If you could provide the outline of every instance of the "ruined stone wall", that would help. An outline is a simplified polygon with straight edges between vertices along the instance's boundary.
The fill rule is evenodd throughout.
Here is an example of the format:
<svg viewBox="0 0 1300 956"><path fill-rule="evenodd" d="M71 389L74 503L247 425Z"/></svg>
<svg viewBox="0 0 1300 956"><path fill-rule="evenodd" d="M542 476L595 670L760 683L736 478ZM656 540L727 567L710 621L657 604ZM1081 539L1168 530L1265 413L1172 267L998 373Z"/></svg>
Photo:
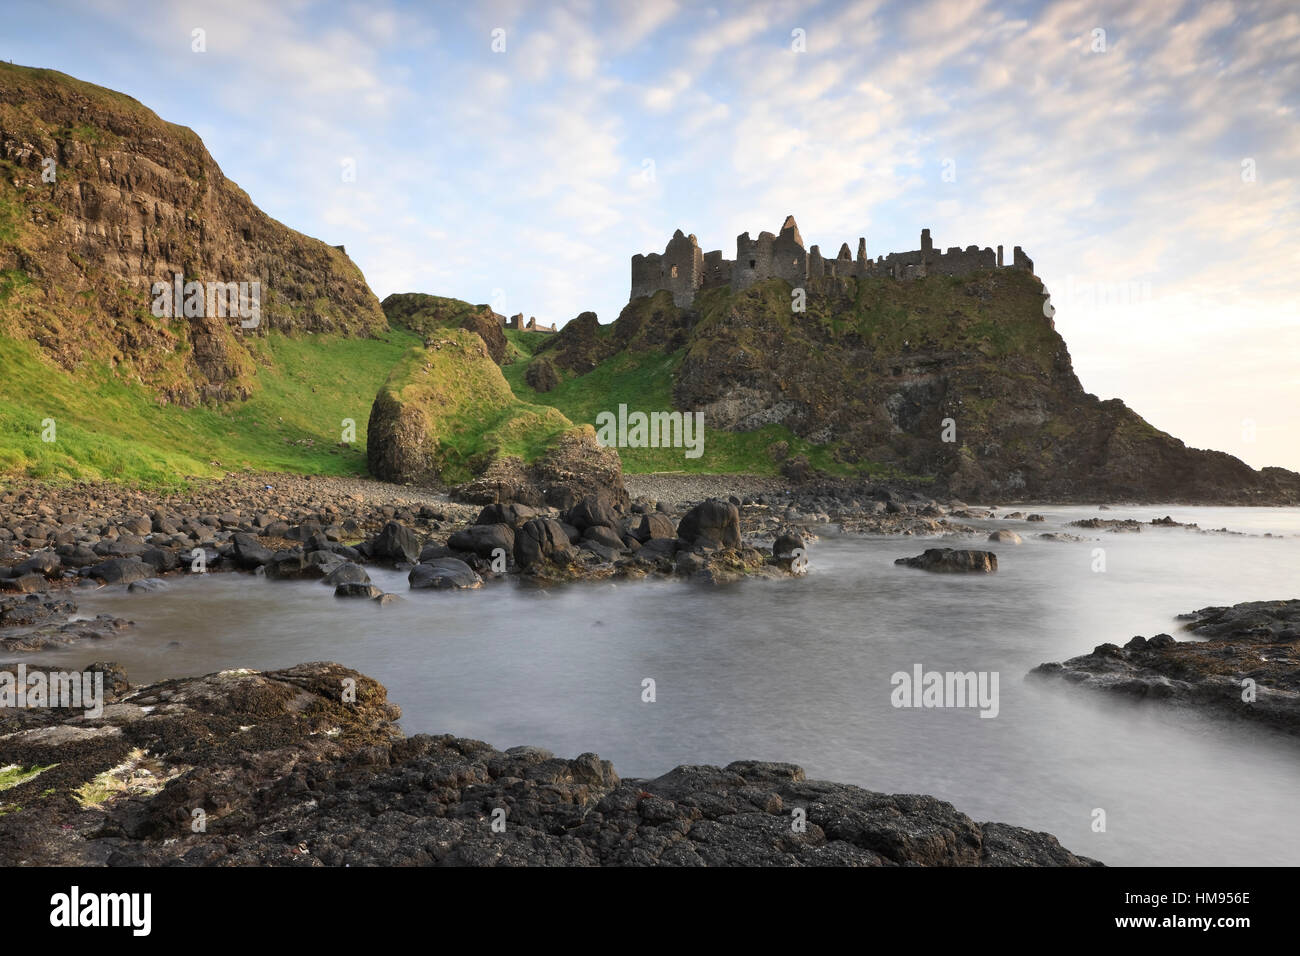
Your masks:
<svg viewBox="0 0 1300 956"><path fill-rule="evenodd" d="M730 284L734 267L734 260L724 260L721 250L716 250L704 254L704 260L701 290L722 287Z"/></svg>
<svg viewBox="0 0 1300 956"><path fill-rule="evenodd" d="M807 253L802 247L783 234L774 240L771 247L770 272L762 278L778 277L798 286L807 276Z"/></svg>
<svg viewBox="0 0 1300 956"><path fill-rule="evenodd" d="M963 250L957 247L951 247L943 254L936 257L933 263L927 263L927 271L932 274L956 276L966 275L976 271L997 268L996 255L992 248L981 249L977 246L972 245Z"/></svg>
<svg viewBox="0 0 1300 956"><path fill-rule="evenodd" d="M807 275L811 278L820 278L826 275L825 261L822 256L818 245L814 244L808 252L807 263Z"/></svg>
<svg viewBox="0 0 1300 956"><path fill-rule="evenodd" d="M835 259L826 259L816 244L807 252L793 216L787 216L779 235L764 231L755 240L746 232L737 237L737 251L735 260L724 259L721 250L702 254L695 237L676 231L663 254L636 255L632 259L632 298L668 289L679 307L690 306L698 290L728 286L738 292L768 278L781 278L796 286L810 278L857 278L879 276L907 280L933 275L963 276L982 270L1007 267L1033 271L1033 263L1017 245L1011 265L1004 265L1003 247L950 247L944 252L935 251L929 229L921 230L921 249L867 258L865 238L859 238L856 258L844 242Z"/></svg>
<svg viewBox="0 0 1300 956"><path fill-rule="evenodd" d="M657 291L666 287L663 283L663 275L662 256L656 252L648 255L635 255L632 259L632 277L631 298L652 295Z"/></svg>

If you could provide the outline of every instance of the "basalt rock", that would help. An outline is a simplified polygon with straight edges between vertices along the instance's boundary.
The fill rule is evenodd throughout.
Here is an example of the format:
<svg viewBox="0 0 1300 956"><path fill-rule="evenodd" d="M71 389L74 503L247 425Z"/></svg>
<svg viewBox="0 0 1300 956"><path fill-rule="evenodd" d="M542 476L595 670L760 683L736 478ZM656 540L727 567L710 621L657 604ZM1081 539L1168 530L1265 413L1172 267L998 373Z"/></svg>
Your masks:
<svg viewBox="0 0 1300 956"><path fill-rule="evenodd" d="M1188 631L1207 640L1178 640L1167 634L1133 638L1121 647L1112 643L1099 644L1092 652L1060 663L1043 663L1029 673L1036 678L1059 678L1078 686L1191 707L1209 712L1263 723L1300 736L1300 599L1208 607L1183 616Z"/></svg>
<svg viewBox="0 0 1300 956"><path fill-rule="evenodd" d="M678 531L671 518L667 515L656 512L651 512L640 516L630 527L630 533L633 538L642 543L658 538L676 538Z"/></svg>
<svg viewBox="0 0 1300 956"><path fill-rule="evenodd" d="M377 682L335 663L314 663L266 673L238 670L126 689L118 679L104 681L110 704L98 719L51 710L0 711L0 759L19 768L45 768L0 794L0 865L130 866L155 865L359 866L376 865L756 866L769 865L1096 866L1064 848L1051 835L997 823L977 823L948 804L928 796L887 794L811 779L796 765L746 760L718 766L682 765L654 779L621 779L611 764L591 752L566 760L534 746L498 751L482 741L424 734L404 738L395 722L401 714ZM491 826L497 808L507 811L505 832ZM203 833L191 827L196 808L206 813ZM805 811L802 831L790 825L794 810Z"/></svg>
<svg viewBox="0 0 1300 956"><path fill-rule="evenodd" d="M567 559L571 545L570 538L558 522L547 518L536 518L527 522L515 536L514 553L515 562L522 568L526 569L545 561L558 561Z"/></svg>
<svg viewBox="0 0 1300 956"><path fill-rule="evenodd" d="M468 564L456 558L445 557L435 559L429 562L417 564L409 573L408 578L409 585L413 589L457 590L479 588L482 584L482 579Z"/></svg>
<svg viewBox="0 0 1300 956"><path fill-rule="evenodd" d="M448 539L448 547L458 551L471 552L482 558L490 560L499 549L509 556L514 550L516 533L510 525L505 523L478 524L452 534Z"/></svg>
<svg viewBox="0 0 1300 956"><path fill-rule="evenodd" d="M919 556L899 558L894 564L933 572L946 573L992 573L997 571L997 559L995 553L979 550L936 548L926 550Z"/></svg>
<svg viewBox="0 0 1300 956"><path fill-rule="evenodd" d="M718 499L711 499L696 506L686 513L678 524L677 533L679 538L696 547L737 548L741 547L739 511L735 504Z"/></svg>
<svg viewBox="0 0 1300 956"><path fill-rule="evenodd" d="M384 558L391 560L412 563L418 560L420 553L419 540L411 530L397 522L388 522L375 540L371 542L370 552L373 557Z"/></svg>

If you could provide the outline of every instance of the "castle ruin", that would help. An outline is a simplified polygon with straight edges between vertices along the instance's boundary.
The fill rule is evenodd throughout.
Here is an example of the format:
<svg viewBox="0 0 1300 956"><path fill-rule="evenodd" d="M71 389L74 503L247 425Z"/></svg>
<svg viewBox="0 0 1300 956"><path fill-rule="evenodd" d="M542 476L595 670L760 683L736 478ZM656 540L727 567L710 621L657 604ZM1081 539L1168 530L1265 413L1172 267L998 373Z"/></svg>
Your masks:
<svg viewBox="0 0 1300 956"><path fill-rule="evenodd" d="M736 259L724 260L721 251L702 252L695 236L676 231L662 254L634 255L631 261L631 299L665 290L671 291L675 306L684 307L691 305L698 291L727 286L737 292L768 278L783 278L796 286L810 278L835 277L887 277L900 280L909 280L930 275L964 275L981 270L1004 267L1003 247L949 247L944 253L934 250L929 229L922 229L919 250L880 256L873 260L867 257L865 237L859 238L856 256L852 256L848 243L842 244L835 259L824 258L817 244L806 250L793 215L787 217L778 235L764 231L755 240L746 232L737 237ZM1033 262L1015 245L1011 263L1005 267L1033 271Z"/></svg>
<svg viewBox="0 0 1300 956"><path fill-rule="evenodd" d="M525 324L524 317L521 313L507 319L502 316L502 324L504 328L515 330L530 331L553 333L557 331L556 324L552 322L549 326L538 322L535 317L529 317Z"/></svg>

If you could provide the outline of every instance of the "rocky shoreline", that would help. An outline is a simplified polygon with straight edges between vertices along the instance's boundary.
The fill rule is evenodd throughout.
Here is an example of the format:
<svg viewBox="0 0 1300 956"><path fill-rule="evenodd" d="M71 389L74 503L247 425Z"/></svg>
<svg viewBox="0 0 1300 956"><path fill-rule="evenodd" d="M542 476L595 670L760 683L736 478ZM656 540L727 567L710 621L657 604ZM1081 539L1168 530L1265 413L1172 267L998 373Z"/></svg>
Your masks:
<svg viewBox="0 0 1300 956"><path fill-rule="evenodd" d="M264 865L309 866L424 865L699 866L777 865L1076 866L1100 865L1065 849L1050 835L1000 823L977 823L945 802L926 796L881 794L842 784L811 780L792 764L740 760L725 767L683 765L655 779L621 779L610 763L591 753L565 760L533 746L499 751L480 741L433 735L403 736L396 722L401 714L378 682L335 663L312 663L267 673L239 670L131 687L119 667L99 663L108 702L100 716L50 709L0 710L0 865Z"/></svg>
<svg viewBox="0 0 1300 956"><path fill-rule="evenodd" d="M411 589L475 589L509 577L537 587L573 581L671 576L715 585L753 576L775 577L803 572L811 543L828 527L853 533L941 536L976 535L961 519L989 517L992 512L883 485L782 487L765 479L659 476L632 480L632 494L587 494L565 509L509 503L469 504L435 491L366 480L280 475L232 475L221 481L198 484L183 494L161 496L109 484L19 485L0 493L0 651L37 651L108 638L131 626L127 620L105 616L83 621L77 617L76 589L117 585L140 591L166 588L169 576L237 570L279 580L318 579L341 598L393 600L370 580L367 565L406 571Z"/></svg>
<svg viewBox="0 0 1300 956"><path fill-rule="evenodd" d="M1300 736L1300 599L1240 603L1230 607L1209 607L1181 616L1188 630L1202 640L1177 641L1170 635L1136 636L1122 647L1112 643L1101 644L1090 653L1063 662L1039 664L1029 675L1037 679L1060 679L1084 687L1141 699L1151 699L1260 723Z"/></svg>

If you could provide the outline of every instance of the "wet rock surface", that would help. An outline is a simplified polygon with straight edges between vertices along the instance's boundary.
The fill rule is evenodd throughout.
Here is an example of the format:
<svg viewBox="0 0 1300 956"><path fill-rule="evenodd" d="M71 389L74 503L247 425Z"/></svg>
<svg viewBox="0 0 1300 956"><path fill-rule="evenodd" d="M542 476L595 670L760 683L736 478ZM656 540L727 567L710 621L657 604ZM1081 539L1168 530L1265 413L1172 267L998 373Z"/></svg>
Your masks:
<svg viewBox="0 0 1300 956"><path fill-rule="evenodd" d="M400 713L379 683L336 663L311 663L273 672L231 671L131 688L115 665L103 664L110 702L96 720L65 710L0 710L0 765L20 768L0 795L0 865L466 865L638 865L1073 866L1094 864L1063 849L1053 836L1003 824L977 823L946 803L927 796L881 794L838 783L811 780L795 765L740 760L725 767L681 766L655 779L621 779L611 764L590 753L564 760L534 746L498 751L484 742L443 735L403 737L395 723Z"/></svg>
<svg viewBox="0 0 1300 956"><path fill-rule="evenodd" d="M249 474L197 485L185 494L161 497L110 485L24 486L0 493L0 650L31 651L112 637L131 623L111 618L74 622L76 606L68 597L79 587L115 587L143 595L168 588L167 577L232 571L260 575L274 581L315 580L341 598L392 600L370 580L365 566L402 569L412 589L459 591L514 577L530 585L546 586L582 580L676 575L703 584L726 584L745 577L786 575L807 569L773 555L772 545L784 535L810 544L831 517L819 507L830 499L781 496L713 498L675 508L642 496L631 502L621 490L596 487L579 496L565 494L566 507L508 501L479 505L454 501L444 494L377 482Z"/></svg>
<svg viewBox="0 0 1300 956"><path fill-rule="evenodd" d="M938 573L992 573L997 571L997 559L995 553L978 550L942 548L927 549L919 556L899 558L894 563L898 565Z"/></svg>
<svg viewBox="0 0 1300 956"><path fill-rule="evenodd" d="M1208 607L1183 616L1188 631L1204 640L1177 640L1169 634L1133 638L1122 647L1112 643L1099 645L1090 653L1059 663L1043 663L1030 672L1030 677L1062 679L1077 685L1138 698L1190 706L1218 714L1264 723L1292 734L1300 734L1300 599Z"/></svg>

